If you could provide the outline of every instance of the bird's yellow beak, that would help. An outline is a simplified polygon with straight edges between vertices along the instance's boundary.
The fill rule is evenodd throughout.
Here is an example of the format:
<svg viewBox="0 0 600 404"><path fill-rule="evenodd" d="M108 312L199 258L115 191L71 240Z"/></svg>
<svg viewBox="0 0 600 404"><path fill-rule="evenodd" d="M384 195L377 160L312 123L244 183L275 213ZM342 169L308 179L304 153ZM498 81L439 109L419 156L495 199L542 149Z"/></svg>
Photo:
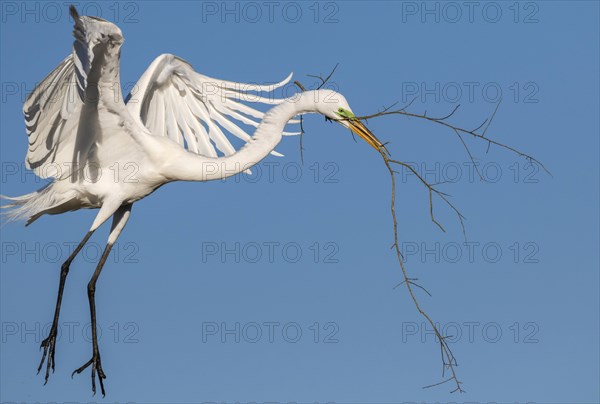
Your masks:
<svg viewBox="0 0 600 404"><path fill-rule="evenodd" d="M375 136L360 120L356 119L351 119L347 121L352 132L359 136L374 148L379 151L381 150L388 151L385 147Z"/></svg>
<svg viewBox="0 0 600 404"><path fill-rule="evenodd" d="M370 130L350 111L343 108L339 108L336 113L339 116L344 119L339 121L338 121L348 128L354 133L360 137L378 151L384 151L389 154L384 144L380 142Z"/></svg>

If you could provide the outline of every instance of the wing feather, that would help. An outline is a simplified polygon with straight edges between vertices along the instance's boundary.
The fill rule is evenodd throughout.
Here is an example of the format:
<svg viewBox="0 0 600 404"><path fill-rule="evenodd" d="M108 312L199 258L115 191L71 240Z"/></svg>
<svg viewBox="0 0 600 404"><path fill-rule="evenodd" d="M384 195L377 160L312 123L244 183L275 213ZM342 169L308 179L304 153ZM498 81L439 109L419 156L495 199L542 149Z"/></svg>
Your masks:
<svg viewBox="0 0 600 404"><path fill-rule="evenodd" d="M61 158L69 153L62 153L67 149L69 144L75 144L73 139L78 123L79 113L83 104L83 100L77 84L76 70L73 59L73 55L69 55L40 83L36 86L24 103L23 110L29 145L26 160L26 167L33 170L40 177L45 178L56 175L56 170L49 170L43 167L48 164L63 164Z"/></svg>
<svg viewBox="0 0 600 404"><path fill-rule="evenodd" d="M183 146L183 139L180 134L175 116L175 112L178 108L176 100L172 96L172 91L165 91L164 94L165 116L166 122L167 136L179 144ZM173 107L171 110L171 106Z"/></svg>
<svg viewBox="0 0 600 404"><path fill-rule="evenodd" d="M276 84L259 85L214 79L195 72L190 64L174 55L164 54L155 59L142 76L127 99L127 107L132 115L137 116L153 135L167 137L190 152L216 158L219 152L225 155L232 155L236 150L227 135L240 139L244 144L251 139L251 135L241 125L256 129L264 116L263 112L246 104L276 105L284 101L271 96L274 90L283 86L291 80L291 75ZM271 93L267 95L256 94L261 92ZM284 132L285 136L296 133ZM273 152L276 156L281 154Z"/></svg>
<svg viewBox="0 0 600 404"><path fill-rule="evenodd" d="M85 156L89 150L81 150L80 148L90 148L94 143L93 134L88 133L78 134L79 123L84 103L88 77L92 70L93 65L102 62L94 60L95 40L107 31L113 30L120 33L117 27L107 21L87 16L80 17L72 5L70 11L75 24L73 32L74 40L71 54L67 57L38 84L28 96L23 106L26 130L29 144L25 163L27 168L32 170L41 178L57 177L59 173L68 174L70 166L81 161L73 161L76 155ZM77 138L78 136L87 136L86 140Z"/></svg>

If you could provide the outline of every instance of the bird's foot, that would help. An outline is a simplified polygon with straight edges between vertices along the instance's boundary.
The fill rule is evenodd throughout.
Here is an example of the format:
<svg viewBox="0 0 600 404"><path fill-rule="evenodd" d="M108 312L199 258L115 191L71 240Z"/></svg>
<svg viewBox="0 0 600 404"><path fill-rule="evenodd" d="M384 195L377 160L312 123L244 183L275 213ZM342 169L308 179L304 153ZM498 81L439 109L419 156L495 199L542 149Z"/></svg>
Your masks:
<svg viewBox="0 0 600 404"><path fill-rule="evenodd" d="M104 398L105 392L103 381L106 377L106 376L102 369L100 355L97 351L90 360L72 373L72 377L76 374L80 374L87 368L91 365L92 367L91 375L92 381L92 391L95 396L96 392L96 381L95 383L96 371L97 373L102 395Z"/></svg>
<svg viewBox="0 0 600 404"><path fill-rule="evenodd" d="M46 384L49 378L50 370L51 368L53 373L55 369L55 350L57 331L53 328L52 328L47 338L43 340L40 346L40 349L44 349L42 358L38 367L37 373L39 374L43 366L46 360L46 365L45 380L44 385Z"/></svg>

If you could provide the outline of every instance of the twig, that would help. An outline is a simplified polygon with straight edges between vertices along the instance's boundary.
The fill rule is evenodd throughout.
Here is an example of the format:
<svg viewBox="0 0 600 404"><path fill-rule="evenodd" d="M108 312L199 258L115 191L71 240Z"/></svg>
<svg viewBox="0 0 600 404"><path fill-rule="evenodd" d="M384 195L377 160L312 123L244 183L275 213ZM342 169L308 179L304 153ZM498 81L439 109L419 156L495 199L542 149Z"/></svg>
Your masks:
<svg viewBox="0 0 600 404"><path fill-rule="evenodd" d="M315 75L306 75L309 77L317 78L321 80L321 84L315 89L320 90L331 78L338 67L339 63L337 63L327 77L325 78ZM303 128L303 118L300 114L300 133L299 137L300 149L300 159L302 164L304 164L303 155L303 136L305 132ZM303 93L306 89L297 79L294 83Z"/></svg>
<svg viewBox="0 0 600 404"><path fill-rule="evenodd" d="M431 297L432 295L429 291L422 286L414 282L415 280L419 280L416 278L412 278L408 279L408 283L409 282L414 286L415 286L421 289L427 294ZM406 279L395 286L394 286L393 290L397 288L406 282ZM394 247L393 245L392 248Z"/></svg>
<svg viewBox="0 0 600 404"><path fill-rule="evenodd" d="M479 169L474 157L461 134L468 134L476 138L485 140L488 144L488 149L491 144L493 144L513 152L522 157L526 158L530 163L535 162L540 166L550 175L549 170L539 161L533 157L503 143L489 139L485 135L497 112L500 103L497 104L493 114L474 130L470 130L448 123L447 120L454 115L461 105L459 104L448 114L442 117L432 117L427 115L426 111L423 115L407 112L406 109L415 101L415 96L407 105L400 109L391 111L395 103L379 112L374 114L352 118L366 121L371 118L388 115L396 114L419 118L442 125L452 130L458 137L473 165L480 179L486 181ZM443 193L436 189L434 184L429 183L411 166L403 162L389 159L389 162L407 167L428 189L429 193L429 207L431 220L441 231L446 232L444 228L436 218L433 211L433 193L437 194L456 214L461 225L463 235L466 241L466 230L464 222L465 217L461 213L448 199L447 194ZM481 135L477 131L486 125Z"/></svg>
<svg viewBox="0 0 600 404"><path fill-rule="evenodd" d="M447 368L451 374L450 378L440 383L423 387L425 388L432 387L450 381L454 381L456 388L451 392L464 392L461 386L462 382L459 381L454 367L458 365L456 359L448 344L433 321L429 316L421 307L413 291L412 285L423 288L413 282L414 278L409 278L403 262L398 239L398 225L395 207L395 173L391 164L397 162L389 157L380 147L379 151L389 171L391 179L391 213L393 221L394 240L393 247L396 252L398 262L399 262L404 280L401 284L404 283L416 308L419 312L427 321L431 326L440 343L440 347L442 359L442 366L443 375ZM430 187L430 196L432 191Z"/></svg>
<svg viewBox="0 0 600 404"><path fill-rule="evenodd" d="M305 132L304 133L303 124L303 117L304 116L300 115L300 133L299 137L300 149L300 157L302 166L304 164L303 153L304 148L303 145L303 136Z"/></svg>
<svg viewBox="0 0 600 404"><path fill-rule="evenodd" d="M401 161L392 159L388 156L386 160L386 164L397 164L407 168L427 187L429 194L429 208L431 221L435 224L445 233L445 228L439 223L434 214L433 207L433 195L434 193L444 201L456 214L460 222L464 238L466 239L466 228L464 223L465 217L447 198L448 195L438 190L431 184L426 181L413 167L406 163Z"/></svg>
<svg viewBox="0 0 600 404"><path fill-rule="evenodd" d="M303 117L304 116L300 115L300 133L299 137L300 149L300 157L302 166L304 164L303 155L303 149L304 151L303 144L303 136L305 132L304 133L303 124ZM305 87L298 81L294 81L294 84L299 87L302 92L306 91Z"/></svg>
<svg viewBox="0 0 600 404"><path fill-rule="evenodd" d="M458 130L454 129L453 131L454 131L459 139L463 145L471 161L471 162L475 168L475 170L478 175L480 179L480 180L485 181L485 179L481 173L468 146L465 142L463 138ZM489 148L489 142L488 144L488 150Z"/></svg>
<svg viewBox="0 0 600 404"><path fill-rule="evenodd" d="M427 321L433 329L439 342L442 362L442 377L445 377L446 371L450 371L450 377L437 383L422 387L429 388L450 382L455 383L455 388L452 392L464 392L456 373L457 361L448 343L432 319L421 307L415 295L413 287L421 288L428 295L432 296L425 288L415 282L417 278L410 278L405 268L399 244L398 229L395 200L396 186L394 165L399 165L408 168L429 191L429 210L431 221L445 232L444 228L435 216L433 206L433 198L434 194L444 201L456 214L461 225L463 234L466 240L466 232L464 222L465 218L462 214L450 201L447 194L440 191L436 188L436 184L430 184L409 164L391 158L385 147L381 145L378 149L390 174L391 182L391 214L393 222L394 241L391 248L395 249L404 280L394 287L394 289L404 284L417 310ZM487 138L486 134L498 110L500 103L498 103L492 115L476 128L472 130L466 129L450 123L446 121L454 115L461 105L457 105L447 116L435 118L427 115L427 111L422 114L407 112L407 108L414 102L415 98L401 109L391 110L396 104L392 104L376 114L352 118L366 121L375 117L396 114L423 119L443 126L452 130L457 136L474 166L481 180L485 180L478 168L475 159L462 135L466 134L478 139L486 141L488 148L492 145L511 151L531 162L535 162L551 175L548 169L539 161L533 157L501 142ZM322 83L317 89L322 88L335 72L337 64L332 71L325 79L320 76L309 76L319 78ZM303 131L301 119L300 151L302 160L302 137ZM307 91L297 80L295 84L303 91ZM482 133L477 133L482 128Z"/></svg>
<svg viewBox="0 0 600 404"><path fill-rule="evenodd" d="M431 318L421 307L413 291L413 287L419 287L429 294L423 287L415 283L415 279L408 276L400 249L398 234L398 225L395 207L395 172L393 165L400 165L409 169L427 188L429 192L430 208L430 218L443 231L445 230L437 220L433 212L433 197L434 193L444 201L457 215L462 226L463 234L466 238L464 222L464 217L460 212L448 199L446 194L437 190L434 185L430 184L410 165L401 161L392 159L382 147L378 149L389 172L391 180L391 213L393 222L394 242L392 246L396 251L397 259L401 268L404 281L395 286L405 285L416 308L432 327L439 342L442 361L442 378L446 371L450 371L450 377L437 383L425 386L423 388L429 388L450 382L455 383L455 388L452 392L464 392L456 373L457 361L447 341ZM477 167L472 154L461 134L467 134L479 139L485 140L488 144L488 150L492 144L513 152L531 162L535 162L551 175L547 168L535 158L503 143L489 139L485 136L499 108L499 102L491 117L487 119L474 130L468 130L447 122L449 118L453 116L460 106L456 106L448 115L438 118L427 116L426 111L423 115L407 112L405 107L399 110L390 111L389 107L378 113L366 116L353 118L364 120L385 115L398 114L422 119L439 124L452 130L457 136L464 147L472 163ZM484 126L483 133L476 132ZM477 168L478 175L483 179L482 175Z"/></svg>
<svg viewBox="0 0 600 404"><path fill-rule="evenodd" d="M506 149L526 159L530 162L534 162L540 166L544 171L550 175L552 175L550 172L541 162L530 155L523 152L513 147L507 145L498 141L493 140L485 136L488 129L499 108L499 103L490 119L487 120L477 128L473 130L466 129L447 122L447 119L454 115L459 106L455 107L451 113L443 117L438 118L427 116L426 112L423 114L419 114L408 112L404 108L399 110L379 112L375 114L358 117L354 119L367 120L376 117L397 114L426 120L441 125L450 129L459 134L467 134L472 136L475 138L488 142L488 146L493 145ZM475 132L487 123L487 125L482 134ZM470 157L472 157L471 153L469 152Z"/></svg>
<svg viewBox="0 0 600 404"><path fill-rule="evenodd" d="M300 82L296 80L295 82L294 80L294 84L299 87L302 92L306 91L306 89Z"/></svg>
<svg viewBox="0 0 600 404"><path fill-rule="evenodd" d="M316 78L320 80L321 80L321 84L316 88L318 90L322 88L330 79L333 75L337 68L339 64L340 63L336 63L336 64L332 70L329 74L324 80L323 77L319 75L306 75L309 77Z"/></svg>

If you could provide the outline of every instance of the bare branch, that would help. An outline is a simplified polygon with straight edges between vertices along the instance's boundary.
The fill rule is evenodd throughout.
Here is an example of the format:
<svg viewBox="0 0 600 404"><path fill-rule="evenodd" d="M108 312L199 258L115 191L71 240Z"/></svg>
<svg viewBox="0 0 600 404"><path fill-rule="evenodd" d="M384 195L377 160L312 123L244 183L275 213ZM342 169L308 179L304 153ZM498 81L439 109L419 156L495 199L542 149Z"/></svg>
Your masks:
<svg viewBox="0 0 600 404"><path fill-rule="evenodd" d="M299 87L302 92L306 91L306 89L300 82L296 80L295 82L294 80L294 84Z"/></svg>
<svg viewBox="0 0 600 404"><path fill-rule="evenodd" d="M447 115L441 118L431 118L438 121L443 121L453 116L458 109L459 109L460 105L461 104L457 104L455 108Z"/></svg>
<svg viewBox="0 0 600 404"><path fill-rule="evenodd" d="M380 146L378 150L382 157L390 175L391 181L391 203L390 207L393 224L394 240L391 248L395 250L404 280L393 288L405 285L415 307L422 317L426 319L429 324L433 329L440 346L440 352L442 363L442 377L445 377L446 372L450 372L450 377L440 382L422 387L429 388L451 382L456 386L452 392L464 392L456 372L457 361L447 341L448 336L443 336L432 319L421 307L414 292L414 288L420 288L431 297L431 294L422 286L416 283L417 278L410 278L405 268L399 244L395 194L396 190L395 175L399 172L393 169L395 164L404 167L411 171L427 189L429 194L429 212L431 221L443 231L446 231L434 214L433 199L434 195L441 199L444 203L454 211L461 225L463 235L466 240L465 218L449 199L449 195L436 189L437 184L431 184L410 165L401 161L392 159L384 146ZM411 106L416 97L401 109L391 110L397 103L392 104L376 114L352 118L366 121L375 117L397 114L426 120L443 126L453 131L463 146L481 180L485 180L476 163L475 159L463 137L466 134L486 142L489 150L490 146L494 145L512 152L526 159L530 162L535 162L551 175L547 168L539 161L533 157L501 142L487 138L486 134L499 108L500 103L497 104L493 114L476 128L472 130L466 129L448 122L461 106L457 105L448 115L441 117L434 117L428 116L426 111L422 114L407 112L407 108ZM335 72L337 65L325 79L320 76L310 75L322 81L318 89L322 88ZM302 160L302 137L303 131L301 119L300 151ZM295 83L302 91L306 90L297 80ZM482 133L477 132L484 127Z"/></svg>
<svg viewBox="0 0 600 404"><path fill-rule="evenodd" d="M454 129L453 131L454 131L463 145L471 161L471 162L475 168L475 170L479 176L480 180L485 181L485 180L479 169L469 148L458 130ZM489 142L488 145L489 147Z"/></svg>
<svg viewBox="0 0 600 404"><path fill-rule="evenodd" d="M425 386L423 386L423 389L425 389L438 386L444 384L453 380L453 378L452 377L437 383Z"/></svg>
<svg viewBox="0 0 600 404"><path fill-rule="evenodd" d="M304 133L303 124L303 117L304 116L300 115L300 133L299 137L300 149L300 157L302 166L304 164L303 155L303 149L304 151L303 144L303 136L305 132ZM298 81L294 81L294 84L299 87L302 92L306 91L305 87Z"/></svg>
<svg viewBox="0 0 600 404"><path fill-rule="evenodd" d="M392 288L395 289L397 288L406 282L410 282L412 285L421 289L427 294L431 297L432 295L427 289L420 285L414 282L414 281L419 280L416 278L410 278L407 280L405 280L401 282ZM392 244L392 248L394 247Z"/></svg>
<svg viewBox="0 0 600 404"><path fill-rule="evenodd" d="M466 230L464 222L465 217L447 198L448 195L442 192L437 189L423 178L413 167L406 163L398 160L393 160L388 157L386 160L386 164L397 164L405 167L409 169L423 184L428 189L429 193L429 203L430 215L431 221L435 224L445 233L445 228L439 223L434 214L433 207L433 195L434 193L444 201L455 213L460 222L464 238L466 239Z"/></svg>
<svg viewBox="0 0 600 404"><path fill-rule="evenodd" d="M496 106L496 107L491 117L489 118L488 123L484 130L482 134L482 137L485 137L485 135L495 116L499 108L501 101L501 99Z"/></svg>
<svg viewBox="0 0 600 404"><path fill-rule="evenodd" d="M330 79L333 75L339 65L339 63L336 63L336 64L332 70L326 78L321 77L323 76L317 75L306 75L309 77L320 79L321 83L317 88L317 90L321 89Z"/></svg>
<svg viewBox="0 0 600 404"><path fill-rule="evenodd" d="M449 381L454 381L456 387L453 391L457 391L464 392L458 379L455 368L458 364L448 344L436 325L426 312L422 309L413 291L413 286L421 287L413 282L414 278L409 277L404 265L399 245L398 228L395 206L395 172L392 167L392 163L401 163L391 159L381 147L379 151L390 174L391 182L391 213L393 221L394 241L392 246L396 252L397 259L401 268L404 281L400 284L405 284L408 291L415 306L418 311L427 321L431 326L440 343L440 347L442 360L442 370L448 369L451 373L451 377L442 383ZM418 176L429 187L431 196L432 188L419 176ZM401 164L408 166L405 162Z"/></svg>
<svg viewBox="0 0 600 404"><path fill-rule="evenodd" d="M304 116L300 115L300 131L299 140L300 146L299 144L300 150L300 157L302 166L304 164L303 155L303 149L304 151L303 142L303 136L305 132L303 128L303 117Z"/></svg>
<svg viewBox="0 0 600 404"><path fill-rule="evenodd" d="M303 128L303 118L300 114L300 133L299 137L300 149L300 159L302 164L304 164L303 153L304 148L303 147L303 136L305 132ZM326 78L322 78L321 76L311 75L306 75L309 77L317 78L321 80L321 84L317 88L317 90L322 88L330 79L333 75L337 68L339 64L338 62ZM302 92L307 91L305 87L297 80L293 82Z"/></svg>
<svg viewBox="0 0 600 404"><path fill-rule="evenodd" d="M455 384L455 388L452 392L464 392L462 385L457 376L456 369L458 363L447 341L447 337L443 336L431 318L421 307L414 293L413 287L419 287L429 294L426 289L414 282L417 279L408 277L399 245L397 217L395 207L395 171L392 165L400 165L409 169L429 191L430 218L444 232L443 226L437 221L433 211L433 194L437 195L455 212L462 226L463 234L466 238L464 222L464 217L458 209L450 202L445 193L438 191L436 187L428 182L410 165L401 161L392 159L384 149L380 147L379 151L389 172L391 180L391 213L393 222L394 242L391 247L395 250L404 281L395 286L405 285L408 292L417 310L427 321L432 328L439 342L442 362L442 377L445 377L446 371L450 371L450 377L437 383L423 387L430 388L450 382ZM354 118L364 120L384 115L397 114L423 119L439 124L452 130L457 136L464 147L471 161L477 169L475 160L462 135L467 134L479 139L485 140L488 144L488 148L492 144L513 152L531 162L536 162L549 174L549 172L543 164L531 156L503 143L489 139L485 136L499 108L499 103L490 118L486 120L474 130L465 129L450 123L446 121L453 116L460 106L459 104L446 116L438 118L427 116L426 111L423 115L406 112L406 108L391 111L389 107L376 114ZM485 126L482 134L476 132ZM477 168L479 177L483 180L483 177Z"/></svg>
<svg viewBox="0 0 600 404"><path fill-rule="evenodd" d="M486 118L478 127L471 131L475 132L485 125L487 122L489 118Z"/></svg>
<svg viewBox="0 0 600 404"><path fill-rule="evenodd" d="M499 108L499 103L490 119L487 119L484 123L474 130L469 130L447 122L447 119L451 117L457 110L459 106L455 107L451 113L441 118L428 117L426 113L422 114L411 113L403 109L391 111L384 111L369 115L353 118L356 119L367 120L376 117L388 115L402 115L426 120L441 125L461 134L468 134L475 138L488 142L488 146L493 145L506 149L531 162L534 162L540 166L544 171L550 175L552 175L550 172L541 162L530 155L523 152L515 148L494 140L490 139L485 136L489 127ZM486 122L487 124L482 134L475 132L482 127Z"/></svg>

